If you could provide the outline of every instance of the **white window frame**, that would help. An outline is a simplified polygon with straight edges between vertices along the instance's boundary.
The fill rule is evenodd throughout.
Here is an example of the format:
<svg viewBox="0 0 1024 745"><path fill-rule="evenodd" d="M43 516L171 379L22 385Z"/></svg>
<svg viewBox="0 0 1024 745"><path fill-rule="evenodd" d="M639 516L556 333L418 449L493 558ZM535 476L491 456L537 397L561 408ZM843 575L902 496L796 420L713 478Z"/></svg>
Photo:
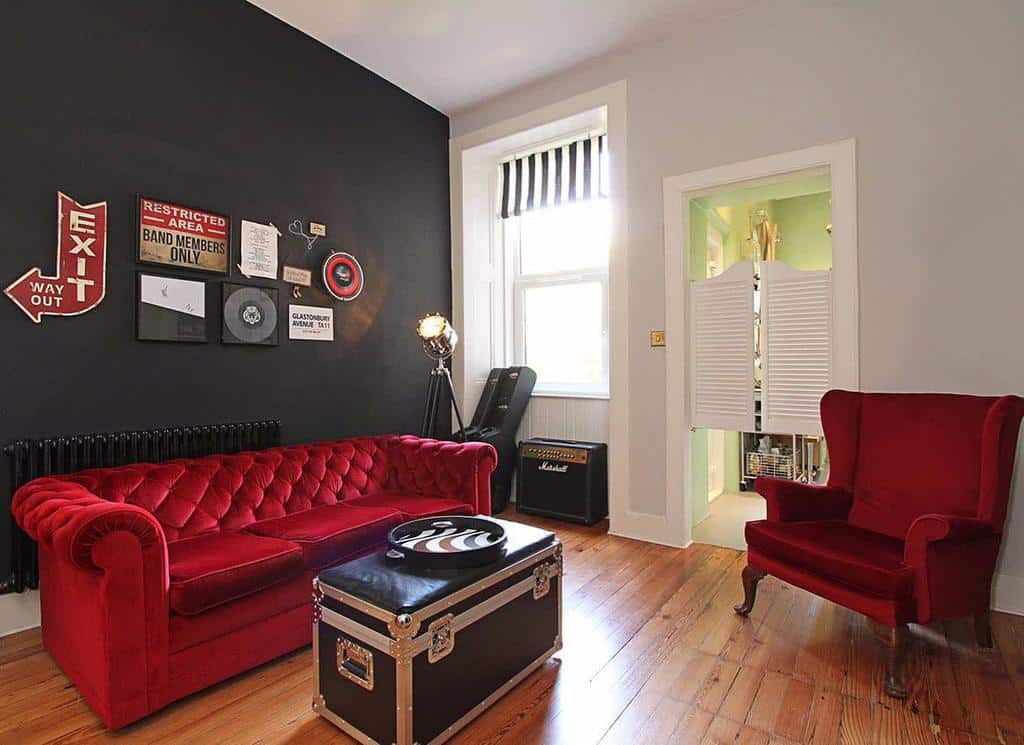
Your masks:
<svg viewBox="0 0 1024 745"><path fill-rule="evenodd" d="M563 382L547 385L539 378L532 395L571 398L587 398L608 399L610 390L610 363L609 328L610 324L609 279L608 266L544 273L524 274L521 270L521 217L501 220L506 262L506 317L508 321L506 331L507 346L515 365L526 365L525 304L523 298L529 288L599 282L602 289L602 317L601 322L602 344L602 379L598 385L575 384ZM557 324L560 319L554 318L550 321Z"/></svg>

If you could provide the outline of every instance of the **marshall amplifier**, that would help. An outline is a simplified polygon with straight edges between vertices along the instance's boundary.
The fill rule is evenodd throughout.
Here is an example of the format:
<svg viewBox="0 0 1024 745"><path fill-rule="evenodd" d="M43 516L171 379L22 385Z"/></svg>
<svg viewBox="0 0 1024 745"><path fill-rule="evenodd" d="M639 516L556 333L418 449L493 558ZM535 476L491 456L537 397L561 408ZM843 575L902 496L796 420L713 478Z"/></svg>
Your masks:
<svg viewBox="0 0 1024 745"><path fill-rule="evenodd" d="M518 460L517 509L521 512L588 524L592 524L608 516L608 483L607 444L544 438L532 438L520 442Z"/></svg>

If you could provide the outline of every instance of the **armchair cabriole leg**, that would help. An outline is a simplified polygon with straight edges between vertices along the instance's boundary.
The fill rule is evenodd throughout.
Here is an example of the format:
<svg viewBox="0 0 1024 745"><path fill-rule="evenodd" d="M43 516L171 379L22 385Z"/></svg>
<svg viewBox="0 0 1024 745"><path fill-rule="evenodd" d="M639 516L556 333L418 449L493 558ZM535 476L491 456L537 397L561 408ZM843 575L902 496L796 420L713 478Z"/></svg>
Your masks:
<svg viewBox="0 0 1024 745"><path fill-rule="evenodd" d="M989 611L985 611L974 615L973 619L977 642L980 647L989 648L993 648L993 640L991 624L991 616Z"/></svg>
<svg viewBox="0 0 1024 745"><path fill-rule="evenodd" d="M899 699L905 699L908 694L903 682L903 655L908 628L905 623L889 629L887 657L887 667L884 686L885 691L889 696Z"/></svg>
<svg viewBox="0 0 1024 745"><path fill-rule="evenodd" d="M734 609L737 614L744 616L748 616L752 610L755 602L758 583L766 576L766 573L749 565L742 570L742 581L745 595L743 603L735 606Z"/></svg>

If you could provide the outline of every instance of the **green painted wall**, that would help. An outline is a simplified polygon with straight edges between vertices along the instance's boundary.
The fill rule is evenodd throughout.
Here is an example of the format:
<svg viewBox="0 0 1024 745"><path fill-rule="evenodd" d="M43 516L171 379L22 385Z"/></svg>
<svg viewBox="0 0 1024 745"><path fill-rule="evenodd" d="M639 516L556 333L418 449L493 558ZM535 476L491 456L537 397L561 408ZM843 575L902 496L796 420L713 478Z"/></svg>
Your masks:
<svg viewBox="0 0 1024 745"><path fill-rule="evenodd" d="M826 192L773 201L773 220L778 223L782 240L777 249L777 259L797 269L806 270L830 269L832 265L832 253L831 238L825 228L831 221L831 193Z"/></svg>
<svg viewBox="0 0 1024 745"><path fill-rule="evenodd" d="M706 279L707 249L707 229L708 219L706 209L696 200L690 200L690 248L689 275L692 280Z"/></svg>
<svg viewBox="0 0 1024 745"><path fill-rule="evenodd" d="M726 491L739 492L740 468L740 432L726 431L724 435L724 487Z"/></svg>
<svg viewBox="0 0 1024 745"><path fill-rule="evenodd" d="M691 483L693 499L693 508L692 512L693 524L701 522L708 516L709 508L708 454L707 431L703 429L696 429L691 434Z"/></svg>

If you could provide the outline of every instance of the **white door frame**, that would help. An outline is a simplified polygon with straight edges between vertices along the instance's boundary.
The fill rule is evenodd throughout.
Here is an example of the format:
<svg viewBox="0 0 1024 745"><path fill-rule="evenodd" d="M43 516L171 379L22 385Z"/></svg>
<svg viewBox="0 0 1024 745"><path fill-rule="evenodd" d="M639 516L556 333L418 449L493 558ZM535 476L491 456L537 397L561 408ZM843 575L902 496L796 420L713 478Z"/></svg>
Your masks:
<svg viewBox="0 0 1024 745"><path fill-rule="evenodd" d="M847 140L665 178L663 186L666 300L666 442L668 455L666 462L667 513L671 533L679 538L675 543L688 544L692 539L692 459L690 429L692 417L689 395L688 343L689 263L689 200L711 189L823 167L830 170L832 193L832 240L834 296L834 359L833 382L836 387L859 390L859 334L856 153L855 140Z"/></svg>

